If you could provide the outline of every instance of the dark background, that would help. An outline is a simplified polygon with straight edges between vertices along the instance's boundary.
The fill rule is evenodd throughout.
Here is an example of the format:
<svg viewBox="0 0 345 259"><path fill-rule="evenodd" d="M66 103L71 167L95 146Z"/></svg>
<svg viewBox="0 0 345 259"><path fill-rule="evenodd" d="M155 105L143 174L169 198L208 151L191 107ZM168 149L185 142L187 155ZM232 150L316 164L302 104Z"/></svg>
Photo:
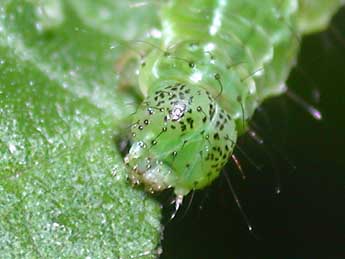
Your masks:
<svg viewBox="0 0 345 259"><path fill-rule="evenodd" d="M314 105L322 111L323 119L317 122L302 108L285 96L268 100L256 114L252 121L260 128L259 132L265 141L263 145L256 144L247 135L240 139L239 145L261 170L257 169L239 150L235 151L248 178L243 181L236 167L230 164L226 169L242 205L254 228L254 233L249 232L245 220L236 204L223 175L209 188L195 193L191 206L188 208L188 198L184 201L184 206L173 221L167 223L164 234L162 259L240 259L247 258L298 259L317 258L336 259L345 258L345 78L345 9L343 8L334 19L329 30L303 38L298 64L291 74L288 83L289 87L307 102ZM278 196L274 190L280 183L281 192ZM171 212L166 207L165 212L166 219Z"/></svg>

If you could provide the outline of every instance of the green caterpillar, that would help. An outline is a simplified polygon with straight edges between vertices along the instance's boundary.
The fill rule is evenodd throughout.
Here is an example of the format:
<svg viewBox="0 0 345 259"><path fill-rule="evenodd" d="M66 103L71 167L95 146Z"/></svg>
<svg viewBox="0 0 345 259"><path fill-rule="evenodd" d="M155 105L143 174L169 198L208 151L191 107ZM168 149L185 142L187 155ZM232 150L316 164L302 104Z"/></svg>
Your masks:
<svg viewBox="0 0 345 259"><path fill-rule="evenodd" d="M160 191L172 187L177 197L176 204L182 203L182 198L192 190L200 189L210 184L219 174L231 155L239 136L247 131L247 122L252 116L256 108L267 98L281 94L286 90L284 84L296 59L300 43L300 36L326 27L332 15L342 2L338 0L327 1L295 0L236 0L193 0L189 1L171 0L160 4L160 13L162 32L160 47L152 47L141 66L139 73L139 86L144 98L133 117L131 128L131 147L125 158L132 182L144 184L149 191Z"/></svg>

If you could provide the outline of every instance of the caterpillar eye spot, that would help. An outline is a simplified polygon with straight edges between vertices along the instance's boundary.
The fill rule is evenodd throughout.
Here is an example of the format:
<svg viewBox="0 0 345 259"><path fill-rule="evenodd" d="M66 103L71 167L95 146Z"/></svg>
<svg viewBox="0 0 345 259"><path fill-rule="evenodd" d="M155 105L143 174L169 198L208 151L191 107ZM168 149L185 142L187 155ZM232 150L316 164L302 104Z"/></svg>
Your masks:
<svg viewBox="0 0 345 259"><path fill-rule="evenodd" d="M184 115L184 113L186 109L186 105L183 103L176 103L173 107L170 113L171 120L173 121L177 121L181 119Z"/></svg>

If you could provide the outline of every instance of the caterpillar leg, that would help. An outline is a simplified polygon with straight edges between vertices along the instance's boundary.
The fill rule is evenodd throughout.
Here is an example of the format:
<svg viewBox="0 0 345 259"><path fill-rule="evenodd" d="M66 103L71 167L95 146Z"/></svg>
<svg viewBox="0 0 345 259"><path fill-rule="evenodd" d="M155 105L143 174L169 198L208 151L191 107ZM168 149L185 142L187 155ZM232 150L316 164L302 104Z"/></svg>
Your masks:
<svg viewBox="0 0 345 259"><path fill-rule="evenodd" d="M159 48L155 45L155 41L149 37L142 40L138 40L131 42L127 42L125 46L129 49L123 53L114 63L114 69L119 77L118 89L127 91L129 90L137 96L143 97L138 85L138 79L139 69L146 66L145 58L152 49L152 47Z"/></svg>
<svg viewBox="0 0 345 259"><path fill-rule="evenodd" d="M114 65L114 69L119 77L119 82L117 88L118 90L122 91L126 91L130 90L130 91L135 93L136 96L140 96L139 88L135 86L137 86L138 82L137 81L137 77L135 76L136 72L138 69L138 65L140 62L144 62L143 59L143 54L136 52L133 50L129 50L123 53L117 60L116 60Z"/></svg>
<svg viewBox="0 0 345 259"><path fill-rule="evenodd" d="M174 219L178 211L182 204L183 200L183 195L177 195L175 198L175 200L173 200L172 204L175 204L175 209L170 218L170 220Z"/></svg>

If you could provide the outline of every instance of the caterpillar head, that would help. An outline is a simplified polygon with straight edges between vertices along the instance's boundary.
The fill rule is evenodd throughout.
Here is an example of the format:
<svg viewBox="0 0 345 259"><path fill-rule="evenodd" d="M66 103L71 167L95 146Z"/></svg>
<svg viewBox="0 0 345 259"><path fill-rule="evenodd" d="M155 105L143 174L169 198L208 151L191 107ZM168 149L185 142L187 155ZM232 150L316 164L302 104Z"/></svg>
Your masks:
<svg viewBox="0 0 345 259"><path fill-rule="evenodd" d="M158 191L173 187L176 195L182 196L187 194L194 189L199 189L211 183L213 179L217 177L233 151L237 135L234 120L218 104L208 91L194 85L188 85L180 83L170 84L165 83L143 101L134 116L131 132L132 136L132 144L128 154L124 159L130 170L130 178L133 183L142 183L149 191Z"/></svg>

